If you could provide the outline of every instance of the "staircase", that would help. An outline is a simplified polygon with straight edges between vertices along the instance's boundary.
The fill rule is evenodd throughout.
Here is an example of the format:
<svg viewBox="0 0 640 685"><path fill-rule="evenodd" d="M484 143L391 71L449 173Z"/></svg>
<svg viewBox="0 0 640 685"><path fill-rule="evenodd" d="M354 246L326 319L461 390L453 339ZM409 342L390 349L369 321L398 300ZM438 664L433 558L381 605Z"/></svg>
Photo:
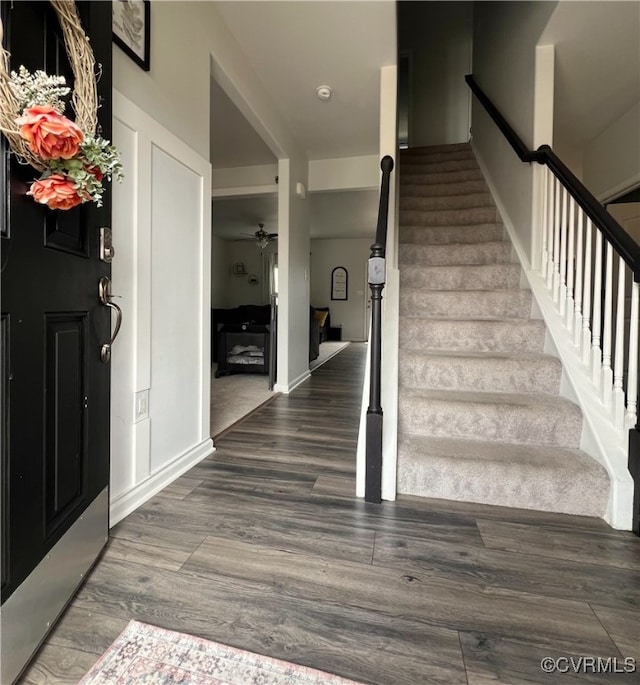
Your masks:
<svg viewBox="0 0 640 685"><path fill-rule="evenodd" d="M400 168L400 337L398 493L583 515L603 516L607 502L610 481L604 467L579 450L583 419L579 407L559 395L562 368L557 358L544 354L545 322L531 317L532 295L521 287L521 265L514 263L513 249L469 144L403 150Z"/></svg>

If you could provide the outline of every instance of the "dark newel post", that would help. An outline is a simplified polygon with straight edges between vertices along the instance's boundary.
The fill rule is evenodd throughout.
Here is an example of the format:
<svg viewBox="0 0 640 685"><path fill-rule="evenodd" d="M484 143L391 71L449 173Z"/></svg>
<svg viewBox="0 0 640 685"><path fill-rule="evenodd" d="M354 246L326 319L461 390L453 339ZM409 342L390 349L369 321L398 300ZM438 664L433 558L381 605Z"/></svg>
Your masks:
<svg viewBox="0 0 640 685"><path fill-rule="evenodd" d="M382 177L378 219L376 234L376 242L372 245L368 268L368 280L371 292L372 311L371 315L370 364L370 388L369 405L367 410L366 445L365 502L381 503L382 441L383 413L381 403L382 293L385 283L385 259L389 196L390 175L394 165L393 159L388 155L381 160Z"/></svg>

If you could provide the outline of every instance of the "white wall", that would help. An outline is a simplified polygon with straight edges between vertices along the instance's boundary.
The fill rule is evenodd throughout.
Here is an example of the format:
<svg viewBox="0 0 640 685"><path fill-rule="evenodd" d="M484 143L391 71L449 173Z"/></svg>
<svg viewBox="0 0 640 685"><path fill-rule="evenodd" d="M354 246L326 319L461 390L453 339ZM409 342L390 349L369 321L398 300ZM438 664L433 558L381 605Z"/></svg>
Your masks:
<svg viewBox="0 0 640 685"><path fill-rule="evenodd" d="M463 76L471 71L472 36L473 30L473 2L399 2L399 50L410 51L412 64L409 124L410 147L465 142L469 141L469 92Z"/></svg>
<svg viewBox="0 0 640 685"><path fill-rule="evenodd" d="M640 185L640 101L592 141L588 145L585 150L583 172L584 182L588 189L600 200L609 199L626 191Z"/></svg>
<svg viewBox="0 0 640 685"><path fill-rule="evenodd" d="M280 212L280 245L285 247L289 258L280 260L281 283L292 290L291 298L284 291L280 301L280 331L288 330L288 335L280 338L278 372L282 387L290 388L307 365L304 339L308 334L308 322L299 316L305 300L308 308L308 219L295 194L295 182L302 181L307 185L308 162L286 125L270 95L249 64L241 47L229 32L213 2L168 1L152 3L151 12L153 31L151 54L151 71L145 73L118 49L114 46L113 69L114 86L144 111L149 113L168 130L203 155L209 156L209 106L210 80L212 76L279 160L279 195L287 213ZM284 183L280 167L284 164L292 170L292 184ZM291 232L288 223L290 218L293 223Z"/></svg>
<svg viewBox="0 0 640 685"><path fill-rule="evenodd" d="M309 160L309 192L320 191L345 190L366 188L375 189L379 188L380 162L378 155L361 156L315 160Z"/></svg>
<svg viewBox="0 0 640 685"><path fill-rule="evenodd" d="M229 242L213 235L212 236L211 265L211 308L225 308L229 306L229 283L230 271L228 251Z"/></svg>
<svg viewBox="0 0 640 685"><path fill-rule="evenodd" d="M250 186L271 186L275 185L278 172L277 163L272 164L267 164L239 167L214 169L212 177L214 188L219 189L238 188Z"/></svg>
<svg viewBox="0 0 640 685"><path fill-rule="evenodd" d="M114 344L112 365L111 460L111 524L115 523L214 449L209 434L209 329L208 325L211 209L209 163L118 92L114 92L113 108L114 116L113 140L123 156L126 181L113 187L113 230L117 256L112 265L113 288L124 312L122 332Z"/></svg>
<svg viewBox="0 0 640 685"><path fill-rule="evenodd" d="M365 295L368 290L365 270L373 239L318 239L311 241L311 304L315 307L330 307L331 326L342 325L342 339L352 341L365 341L366 312ZM331 301L331 271L338 266L344 267L348 273L348 301Z"/></svg>
<svg viewBox="0 0 640 685"><path fill-rule="evenodd" d="M251 240L241 241L228 241L227 246L227 262L226 266L227 280L227 307L235 307L248 304L268 304L268 297L265 298L265 292L263 287L264 257L263 251L257 248L255 241ZM231 268L236 262L243 262L247 275L240 276L233 274ZM258 283L254 285L249 282L248 275L255 275L258 279Z"/></svg>
<svg viewBox="0 0 640 685"><path fill-rule="evenodd" d="M296 196L296 183L301 182L308 187L308 162L305 156L298 154L288 159L280 159L279 164L278 221L278 260L279 288L277 374L276 391L289 392L309 376L308 361L310 288L310 214L308 194L306 200Z"/></svg>
<svg viewBox="0 0 640 685"><path fill-rule="evenodd" d="M536 44L557 2L483 2L474 4L473 73L480 86L527 146L531 149L533 142ZM506 216L505 220L512 225L529 261L531 256L532 167L521 162L477 100L472 98L472 133L473 145Z"/></svg>

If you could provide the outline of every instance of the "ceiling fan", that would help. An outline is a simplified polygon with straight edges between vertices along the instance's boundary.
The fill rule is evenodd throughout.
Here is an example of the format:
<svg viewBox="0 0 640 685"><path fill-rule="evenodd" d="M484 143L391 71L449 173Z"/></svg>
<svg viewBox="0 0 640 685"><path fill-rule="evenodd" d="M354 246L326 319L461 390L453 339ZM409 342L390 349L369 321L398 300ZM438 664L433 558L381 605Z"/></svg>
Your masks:
<svg viewBox="0 0 640 685"><path fill-rule="evenodd" d="M259 230L252 234L245 233L243 234L255 238L257 245L260 249L264 249L269 243L277 238L278 234L276 233L269 233L264 230L264 224L259 222Z"/></svg>

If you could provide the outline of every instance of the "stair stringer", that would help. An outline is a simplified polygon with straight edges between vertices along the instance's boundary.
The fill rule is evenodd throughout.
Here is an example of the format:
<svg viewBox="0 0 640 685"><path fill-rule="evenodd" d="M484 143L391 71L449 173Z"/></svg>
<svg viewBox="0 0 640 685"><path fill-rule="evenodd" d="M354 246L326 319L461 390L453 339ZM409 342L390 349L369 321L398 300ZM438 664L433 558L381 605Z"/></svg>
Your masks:
<svg viewBox="0 0 640 685"><path fill-rule="evenodd" d="M583 362L549 294L545 281L537 271L532 268L523 245L508 214L486 166L478 150L471 140L471 147L498 209L529 288L555 348L555 354L560 360L563 370L563 379L560 390L561 395L577 403L582 410L583 422L580 449L604 466L610 478L609 496L604 518L613 528L631 531L633 506L633 480L627 466L628 452L628 440L614 426L612 411L602 403L587 367Z"/></svg>

